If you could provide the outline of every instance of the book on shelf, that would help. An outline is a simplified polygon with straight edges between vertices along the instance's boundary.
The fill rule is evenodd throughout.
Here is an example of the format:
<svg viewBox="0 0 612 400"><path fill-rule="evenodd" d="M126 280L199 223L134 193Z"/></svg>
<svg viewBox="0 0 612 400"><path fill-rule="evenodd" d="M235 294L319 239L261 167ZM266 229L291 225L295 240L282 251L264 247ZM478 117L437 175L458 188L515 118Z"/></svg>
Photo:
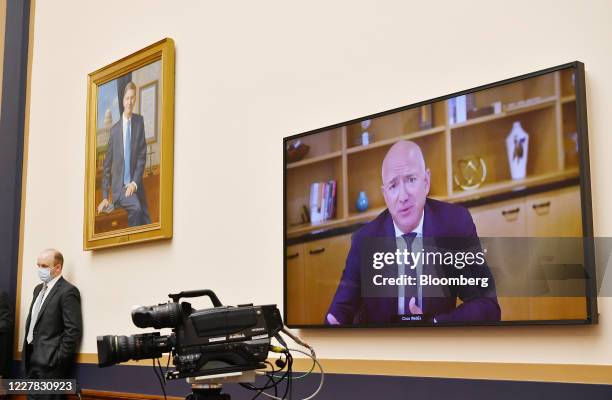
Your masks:
<svg viewBox="0 0 612 400"><path fill-rule="evenodd" d="M448 101L448 121L450 125L456 124L455 119L455 115L456 99L451 97Z"/></svg>
<svg viewBox="0 0 612 400"><path fill-rule="evenodd" d="M448 100L448 120L450 125L458 124L474 118L502 112L496 109L501 107L501 102L498 107L495 102L489 106L485 106L478 108L476 106L476 102L473 94L465 95L455 97Z"/></svg>
<svg viewBox="0 0 612 400"><path fill-rule="evenodd" d="M318 224L334 218L336 211L336 203L337 183L334 179L326 182L312 182L310 189L310 220L311 224Z"/></svg>
<svg viewBox="0 0 612 400"><path fill-rule="evenodd" d="M455 122L456 124L464 122L467 120L467 99L466 95L462 95L455 98L456 99L455 116Z"/></svg>

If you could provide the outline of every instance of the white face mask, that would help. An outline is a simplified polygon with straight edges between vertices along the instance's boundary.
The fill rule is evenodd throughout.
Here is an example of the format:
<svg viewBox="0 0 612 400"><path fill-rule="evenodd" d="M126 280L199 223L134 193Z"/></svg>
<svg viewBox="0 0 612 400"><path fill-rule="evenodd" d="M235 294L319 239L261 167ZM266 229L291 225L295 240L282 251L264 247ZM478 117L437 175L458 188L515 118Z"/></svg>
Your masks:
<svg viewBox="0 0 612 400"><path fill-rule="evenodd" d="M49 283L52 279L51 272L51 268L44 268L38 267L38 275L41 281L45 283Z"/></svg>

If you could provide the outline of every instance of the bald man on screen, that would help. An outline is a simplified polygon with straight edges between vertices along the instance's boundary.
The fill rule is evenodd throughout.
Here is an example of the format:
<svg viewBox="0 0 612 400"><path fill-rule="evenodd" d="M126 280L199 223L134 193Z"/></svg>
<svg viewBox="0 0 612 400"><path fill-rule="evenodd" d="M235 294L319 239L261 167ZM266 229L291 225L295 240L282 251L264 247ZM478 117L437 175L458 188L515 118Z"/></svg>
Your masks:
<svg viewBox="0 0 612 400"><path fill-rule="evenodd" d="M448 295L430 298L422 295L421 289L417 293L408 289L394 297L362 297L362 285L372 284L362 281L362 265L372 260L364 258L364 250L370 246L374 239L384 237L406 241L408 247L414 242L414 238L464 238L478 243L477 231L467 208L427 198L430 188L431 173L427 167L420 147L412 141L398 141L390 148L382 162L382 192L387 208L372 221L361 228L353 235L343 274L325 319L325 323L330 325L365 324L384 324L409 320L438 323L467 322L492 322L500 320L501 313L497 301L493 279L486 264L477 268L465 269L460 273L487 278L491 283L485 288L458 285L446 287ZM451 267L445 270L449 277L459 276L459 270ZM456 306L457 298L462 299L462 305ZM427 271L428 266L423 264L422 272Z"/></svg>

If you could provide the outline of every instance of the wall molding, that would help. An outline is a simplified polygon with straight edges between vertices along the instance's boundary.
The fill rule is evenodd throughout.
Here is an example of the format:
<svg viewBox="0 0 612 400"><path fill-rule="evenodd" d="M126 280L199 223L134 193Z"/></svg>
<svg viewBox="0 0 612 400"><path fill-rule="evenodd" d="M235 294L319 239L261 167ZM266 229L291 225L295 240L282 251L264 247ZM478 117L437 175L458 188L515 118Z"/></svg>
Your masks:
<svg viewBox="0 0 612 400"><path fill-rule="evenodd" d="M360 375L445 378L546 382L598 384L612 384L612 365L580 364L509 363L491 362L428 361L386 360L344 359L319 359L326 373ZM313 363L305 358L294 358L294 370L300 372L309 371ZM97 353L80 353L77 358L77 363L90 364L97 364ZM125 363L121 365L142 366L151 366L151 360L138 360ZM162 366L167 363L168 357L164 356L161 360Z"/></svg>
<svg viewBox="0 0 612 400"><path fill-rule="evenodd" d="M150 395L142 394L119 392L92 390L83 389L81 392L81 400L161 400L165 398L162 396ZM13 400L27 400L27 395L11 395L9 398ZM167 395L166 400L184 400L184 397L168 396ZM68 395L68 400L78 400L77 395Z"/></svg>
<svg viewBox="0 0 612 400"><path fill-rule="evenodd" d="M27 26L27 52L25 94L25 101L22 156L20 196L19 221L16 273L15 280L15 299L13 354L16 355L22 350L18 348L19 344L21 317L21 290L22 280L23 258L24 229L26 197L27 172L29 140L30 112L31 88L31 80L33 53L34 35L34 26L35 8L36 0L26 0L28 5Z"/></svg>
<svg viewBox="0 0 612 400"><path fill-rule="evenodd" d="M118 400L153 400L164 399L163 396L154 395L136 394L132 393L116 392L95 390L91 390L83 389L81 393L81 400L112 400L110 399ZM171 396L167 396L166 399L169 400L184 400L184 397Z"/></svg>

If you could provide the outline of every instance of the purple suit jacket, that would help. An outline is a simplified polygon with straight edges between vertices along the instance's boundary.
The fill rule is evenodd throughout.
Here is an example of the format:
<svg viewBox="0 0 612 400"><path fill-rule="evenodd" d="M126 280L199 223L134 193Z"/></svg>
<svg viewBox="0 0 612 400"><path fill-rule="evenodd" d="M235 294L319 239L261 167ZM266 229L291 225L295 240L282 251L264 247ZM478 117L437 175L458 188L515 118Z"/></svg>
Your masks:
<svg viewBox="0 0 612 400"><path fill-rule="evenodd" d="M341 324L384 324L398 321L397 310L397 297L361 297L361 264L362 250L368 238L385 237L396 237L392 217L387 209L353 234L351 246L342 277L328 312L334 315ZM438 323L450 322L492 322L500 320L501 314L497 300L493 278L486 263L477 270L467 267L460 271L452 267L445 269L446 276L470 273L470 268L475 277L489 277L489 285L486 289L475 286L448 286L448 294L444 296L428 297L424 294L422 308L425 321L435 318ZM468 210L463 207L427 198L424 211L423 237L429 238L465 238L479 243L475 226ZM456 306L458 296L464 302L460 305Z"/></svg>

